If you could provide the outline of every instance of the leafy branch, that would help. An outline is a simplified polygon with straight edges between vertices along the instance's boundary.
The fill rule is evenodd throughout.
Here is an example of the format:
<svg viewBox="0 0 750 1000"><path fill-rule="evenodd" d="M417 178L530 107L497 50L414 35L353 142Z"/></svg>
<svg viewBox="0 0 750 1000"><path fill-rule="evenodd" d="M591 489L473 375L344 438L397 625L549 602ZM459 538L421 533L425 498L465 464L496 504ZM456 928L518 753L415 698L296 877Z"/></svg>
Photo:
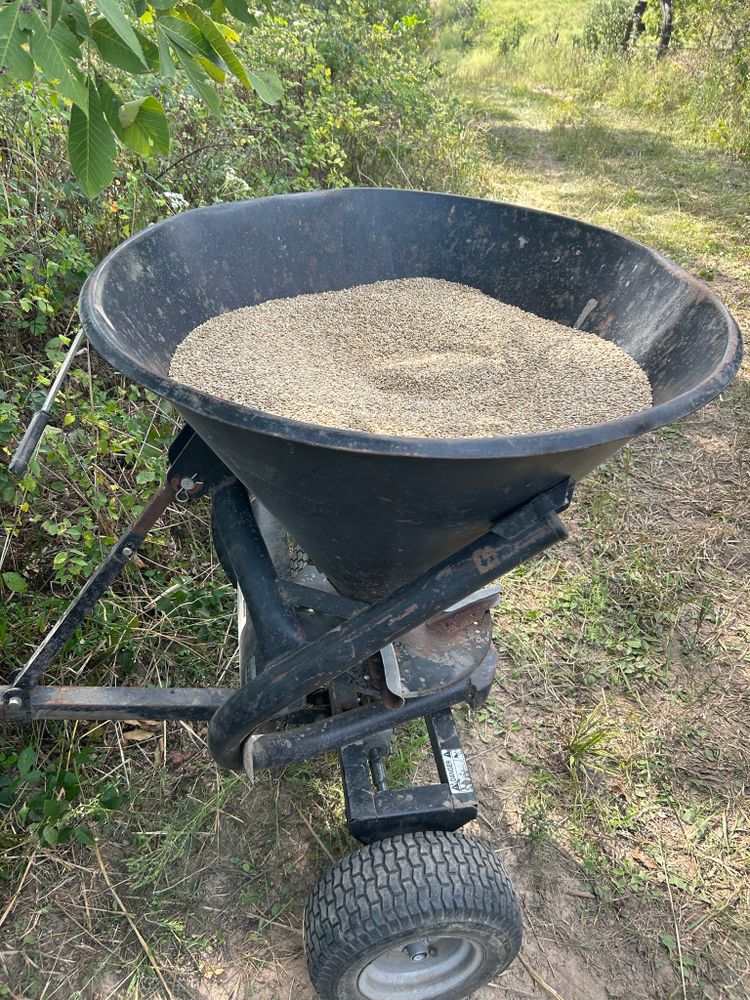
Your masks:
<svg viewBox="0 0 750 1000"><path fill-rule="evenodd" d="M112 181L118 145L144 156L170 151L169 129L162 103L153 94L126 99L112 86L113 67L115 81L151 76L178 82L182 71L193 90L215 116L221 111L216 84L223 84L229 74L266 103L275 103L283 94L282 84L272 71L245 68L235 49L240 36L230 23L231 18L251 27L258 23L246 0L200 0L176 3L172 0L126 0L125 6L114 0L0 0L0 79L32 81L37 73L65 104L69 104L68 153L72 170L88 197L95 196Z"/></svg>

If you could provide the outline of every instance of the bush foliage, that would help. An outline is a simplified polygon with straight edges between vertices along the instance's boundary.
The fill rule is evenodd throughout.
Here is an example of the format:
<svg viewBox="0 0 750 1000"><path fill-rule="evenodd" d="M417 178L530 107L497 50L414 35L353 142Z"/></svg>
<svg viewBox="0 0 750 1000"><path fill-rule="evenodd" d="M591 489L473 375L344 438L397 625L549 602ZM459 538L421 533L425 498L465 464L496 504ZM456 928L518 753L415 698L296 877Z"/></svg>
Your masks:
<svg viewBox="0 0 750 1000"><path fill-rule="evenodd" d="M74 177L66 155L69 103L41 80L6 82L0 136L0 271L0 450L6 463L32 411L39 406L76 327L75 303L83 281L103 255L138 229L182 209L234 199L359 184L462 188L471 162L471 142L462 107L443 95L440 77L424 57L430 16L424 0L341 0L311 4L279 0L272 12L259 12L236 46L246 66L262 66L285 82L280 101L266 105L239 83L222 85L222 112L217 119L194 84L177 70L178 80L151 77L147 86L173 124L169 157L154 144L136 151L121 144L111 180L101 196L90 200ZM124 380L84 350L76 360L38 453L19 484L0 463L0 509L4 539L0 572L0 645L3 650L3 682L21 664L163 477L165 451L177 426L168 406ZM51 672L57 682L217 684L216 664L234 614L234 590L212 566L205 511L171 512L168 530L155 530L142 550L143 556L98 606ZM47 846L88 837L86 822L100 816L99 787L84 799L71 798L75 775L56 761L64 748L61 724L46 724L25 750L29 728L19 729L0 751L0 807L10 814L1 834L12 844L40 840ZM60 799L59 774L69 781L59 816L50 818L48 801ZM110 67L112 87L124 88L116 67Z"/></svg>
<svg viewBox="0 0 750 1000"><path fill-rule="evenodd" d="M40 78L57 102L63 99L68 122L68 155L76 177L87 195L95 195L112 180L117 143L141 155L169 152L169 130L162 103L152 91L178 79L178 66L211 113L218 113L219 101L213 83L223 83L230 74L265 102L275 103L283 92L277 76L266 69L248 69L238 55L235 44L240 38L229 22L256 25L257 17L243 0L198 0L198 4L171 0L133 0L123 9L117 0L97 0L95 8L78 0L7 0L0 8L0 69L3 79L32 82ZM125 84L122 92L117 86L118 80Z"/></svg>
<svg viewBox="0 0 750 1000"><path fill-rule="evenodd" d="M284 80L284 95L276 105L263 104L239 85L225 86L222 115L217 121L189 86L160 85L159 98L175 125L169 159L157 150L119 153L110 185L99 199L89 200L73 177L65 155L68 110L59 96L40 82L13 82L7 90L0 145L3 196L0 200L0 262L5 280L0 288L3 358L0 364L0 444L6 461L34 406L38 406L75 327L75 303L83 279L108 250L149 223L184 208L240 198L356 184L374 184L440 188L461 187L471 158L462 108L442 95L439 76L423 57L429 15L425 4L391 0L386 4L343 0L329 4L278 3L272 13L260 13L238 47L248 65L264 66ZM163 473L163 447L174 428L166 405L158 411L140 388L122 382L103 365L82 355L60 400L59 413L27 475L18 485L0 464L3 530L8 538L0 580L0 619L6 671L19 665L62 601L82 582L122 524L138 507L138 500ZM147 587L168 587L185 567L173 551L174 564L152 572ZM118 658L129 656L126 640L118 647ZM215 594L206 594L206 609L215 607Z"/></svg>

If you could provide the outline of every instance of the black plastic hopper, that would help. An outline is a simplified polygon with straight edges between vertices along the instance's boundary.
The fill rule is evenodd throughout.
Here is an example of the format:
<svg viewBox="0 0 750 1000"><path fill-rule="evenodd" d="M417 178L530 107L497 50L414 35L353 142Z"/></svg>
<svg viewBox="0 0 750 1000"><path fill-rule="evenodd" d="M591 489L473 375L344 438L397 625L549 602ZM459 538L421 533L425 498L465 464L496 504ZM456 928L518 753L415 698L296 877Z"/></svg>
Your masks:
<svg viewBox="0 0 750 1000"><path fill-rule="evenodd" d="M171 401L228 467L271 510L343 594L367 600L385 594L480 535L501 515L566 477L578 481L632 437L693 412L717 395L736 373L742 355L737 327L727 310L708 287L650 249L616 233L551 214L483 200L398 190L352 189L259 199L192 210L151 227L115 249L90 277L81 299L82 322L89 340L114 367ZM407 276L429 276L467 284L516 306L615 341L643 366L653 386L654 407L628 418L574 431L527 436L445 440L389 437L326 428L264 414L187 388L168 378L171 355L192 327L219 313L270 299Z"/></svg>

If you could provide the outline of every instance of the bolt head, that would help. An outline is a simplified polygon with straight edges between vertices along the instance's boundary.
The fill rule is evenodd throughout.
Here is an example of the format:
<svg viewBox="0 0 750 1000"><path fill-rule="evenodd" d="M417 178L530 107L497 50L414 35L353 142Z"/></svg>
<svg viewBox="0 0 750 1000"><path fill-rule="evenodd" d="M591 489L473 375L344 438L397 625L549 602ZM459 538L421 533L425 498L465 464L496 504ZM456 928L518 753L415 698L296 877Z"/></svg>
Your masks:
<svg viewBox="0 0 750 1000"><path fill-rule="evenodd" d="M122 553L123 556L128 559L132 557L134 553L134 551L131 547L127 546L123 548Z"/></svg>
<svg viewBox="0 0 750 1000"><path fill-rule="evenodd" d="M195 480L191 477L183 477L180 481L180 487L188 492L195 488Z"/></svg>
<svg viewBox="0 0 750 1000"><path fill-rule="evenodd" d="M7 704L9 708L14 709L21 709L23 706L23 699L17 695L13 695L8 699Z"/></svg>

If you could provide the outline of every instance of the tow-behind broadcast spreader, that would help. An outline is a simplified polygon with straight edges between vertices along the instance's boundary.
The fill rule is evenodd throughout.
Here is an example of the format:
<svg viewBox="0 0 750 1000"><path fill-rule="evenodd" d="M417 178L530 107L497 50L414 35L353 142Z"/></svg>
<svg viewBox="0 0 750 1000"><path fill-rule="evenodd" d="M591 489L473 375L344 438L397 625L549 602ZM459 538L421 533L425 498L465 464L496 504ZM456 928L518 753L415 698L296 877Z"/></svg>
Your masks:
<svg viewBox="0 0 750 1000"><path fill-rule="evenodd" d="M112 252L85 283L79 308L88 341L118 370L171 402L187 423L170 448L165 481L29 660L0 690L3 719L15 723L38 719L187 719L208 721L208 748L220 766L249 774L339 750L349 830L364 846L322 875L306 905L304 935L310 977L321 996L330 1000L455 1000L468 995L511 963L521 943L521 914L506 873L488 845L455 832L477 815L477 799L450 708L457 703L479 706L488 695L497 665L489 610L498 600L497 578L566 536L561 519L575 484L631 438L696 411L725 389L740 365L741 343L735 322L709 288L645 246L615 233L543 212L475 199L408 191L353 189L260 199L188 211L148 228ZM642 366L652 383L654 406L633 416L577 430L513 437L446 439L390 437L313 425L241 407L179 384L167 376L173 351L194 327L219 313L276 298L419 275L461 283L543 317L614 340ZM58 686L39 682L83 618L126 566L170 503L189 505L210 497L215 549L238 593L239 673L236 689ZM385 764L394 727L420 717L426 721L440 782L420 787L389 789Z"/></svg>

